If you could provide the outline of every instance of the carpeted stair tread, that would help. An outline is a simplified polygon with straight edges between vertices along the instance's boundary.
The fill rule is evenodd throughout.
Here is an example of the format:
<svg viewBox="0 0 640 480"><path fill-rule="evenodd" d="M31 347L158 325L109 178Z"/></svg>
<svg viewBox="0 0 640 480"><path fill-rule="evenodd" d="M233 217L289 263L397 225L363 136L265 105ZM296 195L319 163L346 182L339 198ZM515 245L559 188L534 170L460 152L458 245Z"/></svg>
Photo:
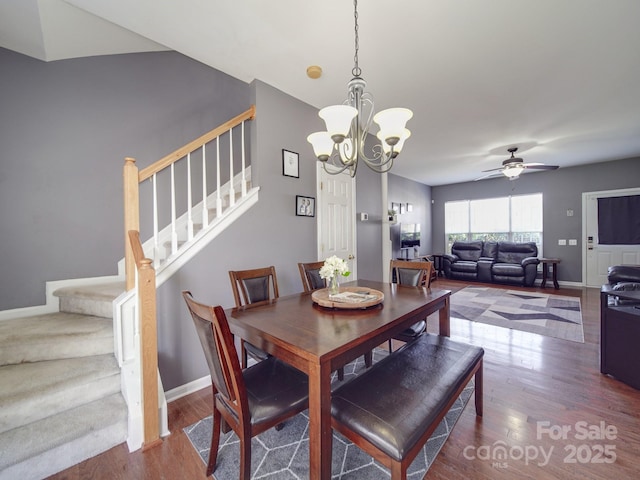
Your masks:
<svg viewBox="0 0 640 480"><path fill-rule="evenodd" d="M66 358L113 353L114 349L113 338L113 322L109 318L90 316L73 313L56 313L0 321L0 365L16 364L24 362L31 362L61 358Z"/></svg>
<svg viewBox="0 0 640 480"><path fill-rule="evenodd" d="M44 478L107 450L125 441L127 436L127 412L126 405L120 393L109 396L7 432L0 435L0 480L17 479L24 480Z"/></svg>
<svg viewBox="0 0 640 480"><path fill-rule="evenodd" d="M53 292L53 295L59 298L60 307L60 311L112 318L113 312L113 301L121 294L125 292L125 283L122 281L116 281L92 285L86 285L60 288Z"/></svg>
<svg viewBox="0 0 640 480"><path fill-rule="evenodd" d="M19 364L0 367L0 384L4 386L0 392L0 432L4 432L74 407L120 391L120 371L114 356L109 354L98 356Z"/></svg>

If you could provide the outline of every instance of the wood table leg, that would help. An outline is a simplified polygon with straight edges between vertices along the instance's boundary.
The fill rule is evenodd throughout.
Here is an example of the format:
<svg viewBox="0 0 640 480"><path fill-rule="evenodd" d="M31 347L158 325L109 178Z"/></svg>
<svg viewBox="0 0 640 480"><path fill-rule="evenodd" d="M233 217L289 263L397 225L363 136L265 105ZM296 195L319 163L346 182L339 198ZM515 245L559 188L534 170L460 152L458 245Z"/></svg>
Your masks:
<svg viewBox="0 0 640 480"><path fill-rule="evenodd" d="M309 374L309 448L310 464L309 479L314 480L329 480L331 475L332 441L331 412L331 369L328 363L317 365L312 365Z"/></svg>
<svg viewBox="0 0 640 480"><path fill-rule="evenodd" d="M555 289L559 289L559 284L557 278L557 262L553 262L552 265L552 276L554 287Z"/></svg>
<svg viewBox="0 0 640 480"><path fill-rule="evenodd" d="M450 300L448 296L445 300L445 304L442 309L439 310L439 334L443 336L450 337Z"/></svg>
<svg viewBox="0 0 640 480"><path fill-rule="evenodd" d="M541 288L545 288L546 286L547 277L548 273L548 263L544 262L542 262L543 267L542 272L542 277Z"/></svg>

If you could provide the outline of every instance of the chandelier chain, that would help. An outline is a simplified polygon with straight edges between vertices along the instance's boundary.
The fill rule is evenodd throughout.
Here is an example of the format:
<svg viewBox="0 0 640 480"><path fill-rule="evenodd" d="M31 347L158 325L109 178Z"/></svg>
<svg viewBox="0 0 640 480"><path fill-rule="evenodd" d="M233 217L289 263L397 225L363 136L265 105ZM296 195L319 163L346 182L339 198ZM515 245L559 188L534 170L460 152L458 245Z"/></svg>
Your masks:
<svg viewBox="0 0 640 480"><path fill-rule="evenodd" d="M358 19L357 4L357 0L354 0L354 37L355 39L354 44L355 48L354 61L354 67L352 70L352 75L355 77L361 77L361 70L359 66L358 58L359 44L359 30Z"/></svg>

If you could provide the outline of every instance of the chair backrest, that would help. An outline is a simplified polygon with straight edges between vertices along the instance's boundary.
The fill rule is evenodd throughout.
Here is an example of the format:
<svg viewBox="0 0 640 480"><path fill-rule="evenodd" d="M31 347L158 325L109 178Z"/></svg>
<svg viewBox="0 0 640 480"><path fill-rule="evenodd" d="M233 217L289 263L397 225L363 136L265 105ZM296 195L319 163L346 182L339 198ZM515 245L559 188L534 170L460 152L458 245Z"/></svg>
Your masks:
<svg viewBox="0 0 640 480"><path fill-rule="evenodd" d="M299 270L303 286L305 292L308 292L326 287L326 281L320 277L319 271L324 264L324 261L317 261L319 262L298 263Z"/></svg>
<svg viewBox="0 0 640 480"><path fill-rule="evenodd" d="M412 286L424 286L429 287L431 279L433 264L429 261L416 261L390 260L390 279L395 279L395 283Z"/></svg>
<svg viewBox="0 0 640 480"><path fill-rule="evenodd" d="M223 309L219 306L209 306L196 302L189 291L183 291L182 293L191 315L206 358L215 392L223 397L225 402L229 408L235 411L238 419L249 419L249 409L246 388L233 338Z"/></svg>
<svg viewBox="0 0 640 480"><path fill-rule="evenodd" d="M229 271L235 302L237 308L250 305L255 306L267 303L272 299L279 297L278 284L274 265L269 267L237 271Z"/></svg>

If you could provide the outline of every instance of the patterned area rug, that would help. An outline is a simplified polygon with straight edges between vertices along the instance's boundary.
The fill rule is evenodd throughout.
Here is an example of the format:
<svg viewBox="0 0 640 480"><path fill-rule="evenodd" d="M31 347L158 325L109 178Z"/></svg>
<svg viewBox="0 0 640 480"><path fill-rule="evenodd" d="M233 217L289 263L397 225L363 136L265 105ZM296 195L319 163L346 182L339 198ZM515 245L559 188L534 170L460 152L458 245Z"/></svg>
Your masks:
<svg viewBox="0 0 640 480"><path fill-rule="evenodd" d="M451 317L549 336L571 341L583 343L584 339L580 299L576 297L543 294L543 293L469 286L451 295Z"/></svg>
<svg viewBox="0 0 640 480"><path fill-rule="evenodd" d="M306 411L285 422L283 430L277 431L273 428L252 439L252 456L251 479L280 479L303 480L309 478L308 415ZM377 480L390 478L388 470L341 435L333 432L332 479L339 480ZM408 479L422 479L442 447L462 412L474 390L473 379L456 401L408 470ZM239 470L239 441L234 432L221 435L217 466L213 476L217 480L237 479ZM197 450L205 465L208 461L212 427L212 417L210 416L184 429L193 446ZM345 367L345 382L365 369L362 357ZM386 350L374 349L374 363L387 355ZM334 374L333 382L338 381Z"/></svg>

